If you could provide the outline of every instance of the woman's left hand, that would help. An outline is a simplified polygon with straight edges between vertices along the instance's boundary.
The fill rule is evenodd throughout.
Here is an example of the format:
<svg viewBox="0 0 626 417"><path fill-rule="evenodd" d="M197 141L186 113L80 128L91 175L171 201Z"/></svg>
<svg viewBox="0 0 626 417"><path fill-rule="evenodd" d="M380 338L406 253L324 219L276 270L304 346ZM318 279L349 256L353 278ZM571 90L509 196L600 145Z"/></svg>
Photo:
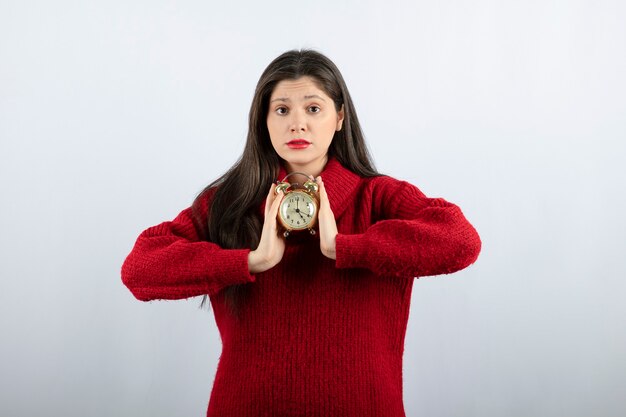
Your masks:
<svg viewBox="0 0 626 417"><path fill-rule="evenodd" d="M320 203L320 207L318 216L318 220L320 243L320 247L322 254L331 259L336 260L336 247L335 243L338 232L335 218L330 206L327 194L321 176L317 176L316 181L319 185Z"/></svg>

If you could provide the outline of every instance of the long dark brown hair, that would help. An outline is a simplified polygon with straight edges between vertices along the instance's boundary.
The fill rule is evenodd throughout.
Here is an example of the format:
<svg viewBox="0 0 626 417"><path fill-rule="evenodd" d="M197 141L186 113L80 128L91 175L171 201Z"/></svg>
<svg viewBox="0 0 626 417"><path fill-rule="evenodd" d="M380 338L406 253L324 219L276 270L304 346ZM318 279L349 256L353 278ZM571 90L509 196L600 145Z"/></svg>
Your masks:
<svg viewBox="0 0 626 417"><path fill-rule="evenodd" d="M215 243L225 249L256 249L260 240L263 222L259 208L266 195L271 183L275 180L282 161L272 146L266 122L270 97L277 83L283 80L294 80L307 75L333 100L337 112L344 106L344 117L343 128L335 133L328 151L328 157L334 156L344 167L363 177L378 176L366 145L353 103L342 75L334 63L321 53L308 49L287 51L273 60L263 72L257 84L250 110L247 139L243 153L237 161L226 173L203 189L193 202L192 211L202 239ZM223 289L225 301L234 315L238 316L240 303L250 284L235 284ZM214 193L206 214L201 210L203 200L210 191ZM208 295L204 295L200 307L204 307Z"/></svg>

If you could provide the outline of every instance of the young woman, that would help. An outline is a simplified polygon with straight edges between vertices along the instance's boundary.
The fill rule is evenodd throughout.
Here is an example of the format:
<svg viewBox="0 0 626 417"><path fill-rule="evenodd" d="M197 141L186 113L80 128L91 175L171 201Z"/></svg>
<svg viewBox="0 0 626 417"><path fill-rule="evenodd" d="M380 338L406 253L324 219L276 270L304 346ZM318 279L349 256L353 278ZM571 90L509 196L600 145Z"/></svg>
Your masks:
<svg viewBox="0 0 626 417"><path fill-rule="evenodd" d="M210 300L222 341L222 349L206 416L355 416L403 417L402 356L414 277L452 273L473 264L481 249L480 237L457 206L440 198L428 198L411 183L377 173L369 156L352 100L339 70L326 56L311 50L293 51L280 55L262 72L250 110L247 142L242 156L228 172L205 188L190 206L174 219L143 230L121 268L122 281L138 300L180 299L202 295ZM318 185L319 208L313 232L293 231L286 238L277 217L286 196L276 182L295 172L306 174ZM297 206L298 216L313 208Z"/></svg>

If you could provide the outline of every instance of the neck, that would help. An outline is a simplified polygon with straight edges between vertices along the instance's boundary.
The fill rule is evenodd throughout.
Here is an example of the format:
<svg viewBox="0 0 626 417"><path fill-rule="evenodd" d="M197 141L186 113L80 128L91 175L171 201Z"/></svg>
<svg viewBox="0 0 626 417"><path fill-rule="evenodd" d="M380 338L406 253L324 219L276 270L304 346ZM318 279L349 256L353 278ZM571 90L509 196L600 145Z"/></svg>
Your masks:
<svg viewBox="0 0 626 417"><path fill-rule="evenodd" d="M320 175L327 163L328 159L328 155L325 155L319 160L312 161L306 164L290 163L292 162L285 161L285 168L288 173L295 172L302 172L306 174L311 175L315 178Z"/></svg>

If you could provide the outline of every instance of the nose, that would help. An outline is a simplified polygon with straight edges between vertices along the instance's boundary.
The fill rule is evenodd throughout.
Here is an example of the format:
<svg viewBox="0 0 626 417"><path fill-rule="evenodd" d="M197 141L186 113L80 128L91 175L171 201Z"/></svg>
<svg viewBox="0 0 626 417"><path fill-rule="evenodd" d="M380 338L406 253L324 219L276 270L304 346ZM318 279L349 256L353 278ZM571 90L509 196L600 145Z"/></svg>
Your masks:
<svg viewBox="0 0 626 417"><path fill-rule="evenodd" d="M306 123L305 116L303 115L299 112L293 112L292 115L291 123L290 128L291 132L295 133L296 132L305 132L307 129Z"/></svg>

